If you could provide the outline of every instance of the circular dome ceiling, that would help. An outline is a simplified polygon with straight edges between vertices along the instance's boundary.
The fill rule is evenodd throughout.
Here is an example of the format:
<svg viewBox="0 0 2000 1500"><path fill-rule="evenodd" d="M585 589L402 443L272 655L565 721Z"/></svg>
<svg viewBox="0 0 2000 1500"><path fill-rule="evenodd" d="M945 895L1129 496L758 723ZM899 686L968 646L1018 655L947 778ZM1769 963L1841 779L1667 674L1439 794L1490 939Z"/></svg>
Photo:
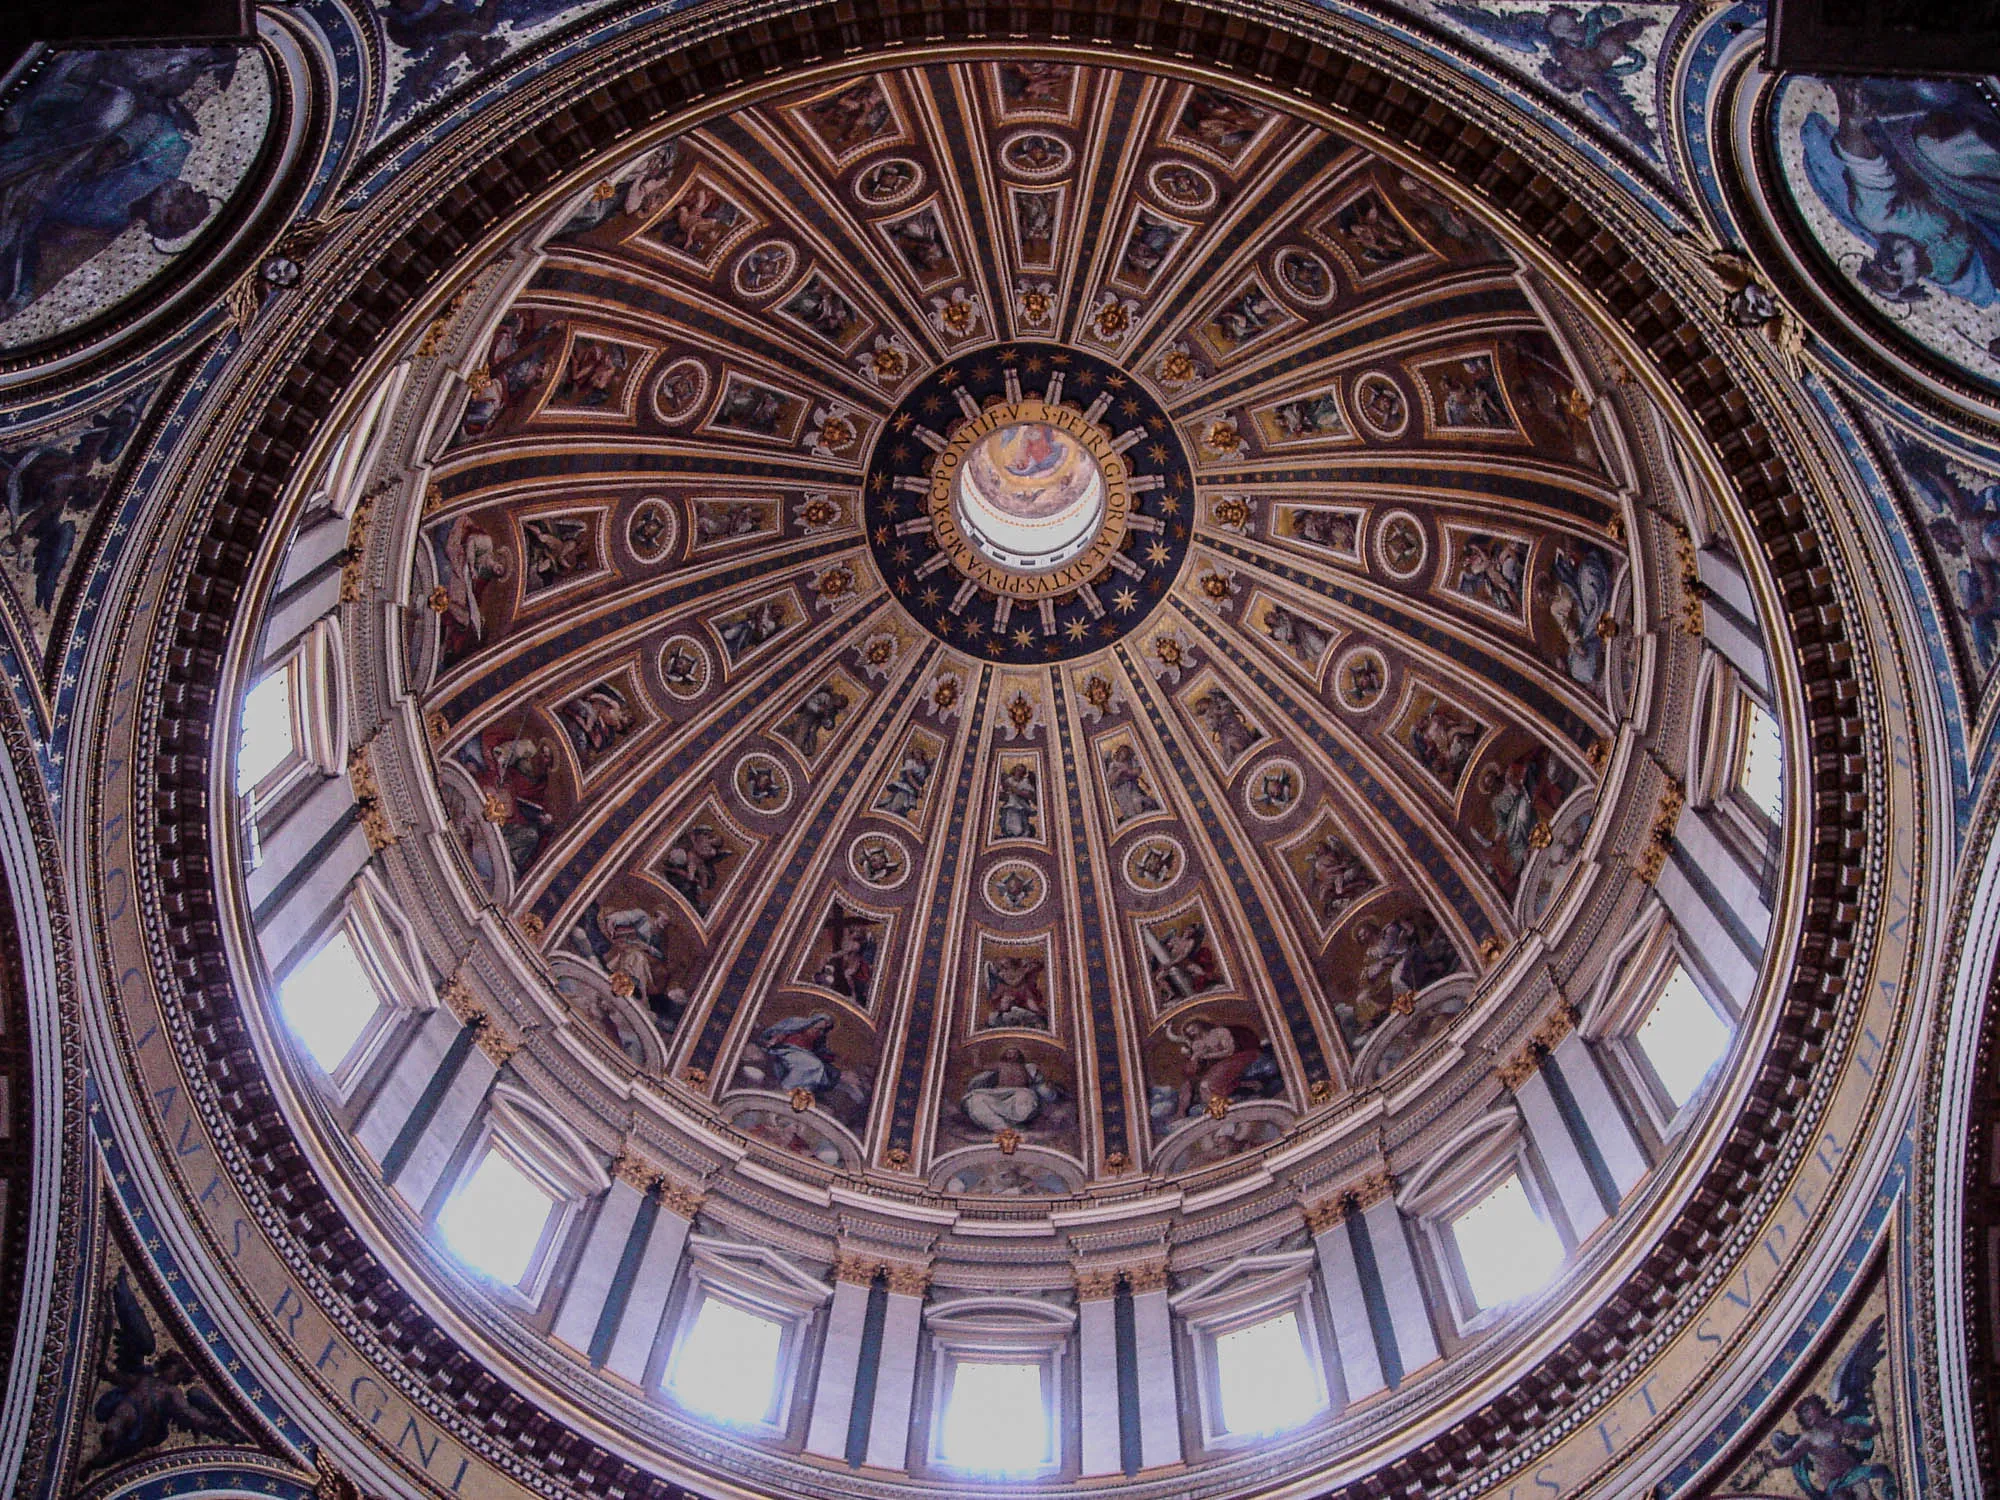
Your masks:
<svg viewBox="0 0 2000 1500"><path fill-rule="evenodd" d="M503 295L429 474L405 650L434 740L435 778L463 870L541 954L570 1011L637 1074L692 1090L793 1169L918 1174L947 1195L1067 1196L1101 1181L1214 1167L1282 1140L1305 1114L1375 1089L1456 1025L1580 863L1633 677L1626 457L1606 458L1592 335L1480 222L1417 177L1306 121L1206 86L1123 69L1013 60L890 71L742 107L639 155L565 210ZM1585 950L1621 908L1614 889L1571 936Z"/></svg>
<svg viewBox="0 0 2000 1500"><path fill-rule="evenodd" d="M447 287L300 469L293 578L343 574L338 621L308 626L279 587L260 640L313 638L367 838L272 836L240 902L280 992L334 919L390 1001L326 1090L287 1087L285 1109L371 1251L522 1387L665 1470L795 1495L838 1489L862 1398L833 1363L796 1364L792 1415L746 1438L664 1395L672 1288L761 1264L769 1296L817 1309L832 1280L918 1300L937 1339L993 1316L1067 1326L1084 1296L1161 1293L1154 1353L1171 1365L1165 1293L1185 1330L1257 1279L1295 1291L1347 1217L1378 1215L1381 1253L1331 1316L1346 1354L1321 1416L1270 1444L1166 1443L1200 1471L1125 1465L1134 1494L1219 1494L1345 1463L1481 1397L1503 1349L1555 1348L1635 1258L1719 1124L1647 1082L1631 1035L1707 895L1655 893L1687 779L1714 781L1739 710L1703 639L1690 520L1715 535L1701 468L1587 311L1429 176L1285 108L1142 67L988 56L828 78L639 141L535 204ZM1482 1305L1446 1245L1471 1192L1548 1147L1569 1154L1536 1192L1563 1235L1564 1297ZM535 1283L468 1279L440 1223L467 1161L504 1136L568 1206ZM1762 931L1729 962L1723 1046L1760 1026ZM885 1437L861 1488L947 1472ZM1718 544L1743 647L1759 654L1756 592ZM1787 855L1770 812L1732 834L1768 874ZM277 913L301 889L341 907L310 932ZM1594 1026L1574 1094L1540 1078ZM1753 1052L1741 1046L1709 1099L1739 1097ZM1066 1458L1044 1480L1109 1475ZM643 1249L650 1288L617 1269Z"/></svg>

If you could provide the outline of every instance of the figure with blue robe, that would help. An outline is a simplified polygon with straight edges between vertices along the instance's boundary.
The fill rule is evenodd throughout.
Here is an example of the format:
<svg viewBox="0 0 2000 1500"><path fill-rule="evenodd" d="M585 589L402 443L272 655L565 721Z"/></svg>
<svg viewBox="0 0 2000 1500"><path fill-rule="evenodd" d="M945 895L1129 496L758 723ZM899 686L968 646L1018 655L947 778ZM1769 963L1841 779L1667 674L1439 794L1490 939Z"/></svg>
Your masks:
<svg viewBox="0 0 2000 1500"><path fill-rule="evenodd" d="M1817 196L1850 229L1872 247L1872 256L1851 271L1863 287L1889 303L1908 305L1925 301L1936 288L1982 308L1994 304L2000 273L2000 117L1971 86L1948 80L1828 79L1838 105L1837 121L1815 111L1800 126L1805 168Z"/></svg>

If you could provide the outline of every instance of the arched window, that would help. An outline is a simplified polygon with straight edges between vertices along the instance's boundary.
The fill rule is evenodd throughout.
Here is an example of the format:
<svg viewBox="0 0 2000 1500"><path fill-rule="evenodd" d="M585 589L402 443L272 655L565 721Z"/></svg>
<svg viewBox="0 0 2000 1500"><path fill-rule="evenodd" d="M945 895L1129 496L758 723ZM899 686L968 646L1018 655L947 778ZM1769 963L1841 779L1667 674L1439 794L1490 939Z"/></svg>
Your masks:
<svg viewBox="0 0 2000 1500"><path fill-rule="evenodd" d="M720 1421L736 1425L776 1425L776 1404L786 1331L785 1322L710 1289L703 1294L686 1332L673 1351L665 1386L681 1405Z"/></svg>
<svg viewBox="0 0 2000 1500"><path fill-rule="evenodd" d="M1332 1404L1332 1386L1324 1356L1324 1336L1311 1294L1314 1251L1274 1251L1241 1257L1190 1285L1172 1299L1171 1306L1182 1321L1200 1398L1202 1442L1211 1449L1227 1448L1266 1435L1299 1427L1326 1412Z"/></svg>
<svg viewBox="0 0 2000 1500"><path fill-rule="evenodd" d="M579 1137L519 1088L504 1082L494 1087L475 1139L435 1215L434 1228L441 1243L459 1262L531 1304L538 1304L547 1288L564 1236L586 1201L609 1185L608 1173Z"/></svg>
<svg viewBox="0 0 2000 1500"><path fill-rule="evenodd" d="M1775 717L1764 705L1745 693L1742 699L1734 768L1734 788L1771 823L1776 824L1782 816L1784 801L1782 737Z"/></svg>
<svg viewBox="0 0 2000 1500"><path fill-rule="evenodd" d="M1484 1313L1532 1296L1553 1279L1566 1252L1561 1237L1544 1210L1531 1197L1520 1171L1511 1169L1487 1184L1470 1204L1453 1214L1449 1222L1451 1239L1473 1306Z"/></svg>
<svg viewBox="0 0 2000 1500"><path fill-rule="evenodd" d="M1062 1466L1061 1418L1062 1364L1077 1319L1074 1311L1024 1297L970 1297L931 1306L924 1315L933 1355L929 1461L934 1468L989 1475L1025 1476L1049 1473Z"/></svg>
<svg viewBox="0 0 2000 1500"><path fill-rule="evenodd" d="M769 1438L782 1438L792 1431L798 1381L815 1315L830 1295L825 1284L771 1249L697 1234L689 1237L687 1282L678 1317L671 1319L664 1361L656 1377L659 1388L670 1401L707 1419Z"/></svg>
<svg viewBox="0 0 2000 1500"><path fill-rule="evenodd" d="M339 1077L372 1023L383 1011L384 999L370 970L357 953L350 926L342 925L320 946L287 974L278 987L279 1012L298 1042L327 1075Z"/></svg>
<svg viewBox="0 0 2000 1500"><path fill-rule="evenodd" d="M501 1139L488 1135L438 1213L437 1228L446 1247L467 1266L507 1286L525 1290L550 1246L551 1226L561 1202L557 1189L545 1176L520 1159Z"/></svg>
<svg viewBox="0 0 2000 1500"><path fill-rule="evenodd" d="M1418 1222L1459 1334L1468 1334L1495 1321L1507 1309L1531 1298L1554 1281L1580 1236L1562 1201L1518 1105L1508 1102L1440 1147L1405 1185L1397 1201Z"/></svg>
<svg viewBox="0 0 2000 1500"><path fill-rule="evenodd" d="M1633 1036L1656 1082L1676 1111L1685 1106L1698 1092L1730 1048L1734 1028L1713 1006L1685 967L1677 959L1670 964Z"/></svg>

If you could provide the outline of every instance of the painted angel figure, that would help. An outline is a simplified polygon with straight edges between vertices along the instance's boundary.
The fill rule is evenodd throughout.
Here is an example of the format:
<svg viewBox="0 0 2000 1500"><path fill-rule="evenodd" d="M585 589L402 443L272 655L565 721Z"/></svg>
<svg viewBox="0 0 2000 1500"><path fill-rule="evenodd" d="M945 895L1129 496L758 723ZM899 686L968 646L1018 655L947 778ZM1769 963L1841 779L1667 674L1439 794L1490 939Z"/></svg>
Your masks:
<svg viewBox="0 0 2000 1500"><path fill-rule="evenodd" d="M1942 558L1945 569L1955 574L1957 598L1981 662L1989 662L2000 649L2000 480L1951 461L1935 450L1912 443L1898 445L1898 456L1918 498L1931 513L1925 529Z"/></svg>
<svg viewBox="0 0 2000 1500"><path fill-rule="evenodd" d="M196 1367L176 1348L160 1352L153 1327L122 1269L112 1287L111 1329L107 1358L98 1373L108 1387L98 1397L93 1414L101 1425L95 1452L83 1466L82 1474L109 1468L160 1446L176 1428L200 1438L239 1443L248 1440L226 1411L198 1382Z"/></svg>
<svg viewBox="0 0 2000 1500"><path fill-rule="evenodd" d="M462 515L452 521L443 544L446 599L443 626L445 655L450 658L483 642L486 625L481 599L485 584L507 580L513 566L510 550L497 544L489 531Z"/></svg>
<svg viewBox="0 0 2000 1500"><path fill-rule="evenodd" d="M150 386L93 415L83 428L0 453L0 486L4 486L8 530L0 545L21 566L30 567L34 577L35 609L51 611L75 548L79 517L88 514L109 495L113 464L121 456L154 392Z"/></svg>
<svg viewBox="0 0 2000 1500"><path fill-rule="evenodd" d="M965 1116L981 1129L996 1133L1029 1125L1040 1115L1044 1106L1062 1101L1063 1090L1048 1079L1038 1065L1029 1061L1020 1047L1004 1048L994 1066L975 1073L969 1080L959 1105Z"/></svg>
<svg viewBox="0 0 2000 1500"><path fill-rule="evenodd" d="M1934 287L1982 308L2000 301L2000 124L1976 88L1953 80L1831 79L1838 119L1814 111L1801 126L1801 144L1811 185L1827 207L1874 252L1851 273L1870 291L1887 302L1906 305L1927 300Z"/></svg>
<svg viewBox="0 0 2000 1500"><path fill-rule="evenodd" d="M914 742L907 746L899 767L885 785L876 802L877 809L902 817L911 817L921 804L934 767L934 761L924 747Z"/></svg>
<svg viewBox="0 0 2000 1500"><path fill-rule="evenodd" d="M1460 557L1457 589L1462 594L1510 614L1518 613L1527 554L1527 547L1517 540L1487 536L1474 536L1467 539Z"/></svg>
<svg viewBox="0 0 2000 1500"><path fill-rule="evenodd" d="M1260 1062L1269 1062L1264 1056L1262 1039L1248 1026L1224 1024L1205 1017L1191 1017L1177 1027L1169 1023L1165 1030L1183 1055L1183 1077L1176 1096L1178 1117L1191 1117L1203 1111L1213 1099L1228 1101L1246 1084L1254 1085L1253 1092L1265 1093L1267 1079L1275 1081L1275 1065L1259 1067Z"/></svg>
<svg viewBox="0 0 2000 1500"><path fill-rule="evenodd" d="M1232 760L1242 754L1263 737L1263 731L1250 723L1232 697L1222 688L1218 686L1212 688L1194 707L1197 715L1207 728L1225 757Z"/></svg>
<svg viewBox="0 0 2000 1500"><path fill-rule="evenodd" d="M1883 1428L1875 1410L1874 1379L1884 1356L1884 1320L1878 1316L1840 1363L1834 1378L1830 1401L1816 1392L1802 1397L1792 1410L1797 1432L1776 1431L1737 1484L1754 1484L1778 1468L1788 1468L1801 1493L1811 1500L1897 1500L1900 1491L1893 1469L1873 1456Z"/></svg>
<svg viewBox="0 0 2000 1500"><path fill-rule="evenodd" d="M1591 113L1650 154L1656 154L1655 133L1640 114L1627 81L1645 68L1649 59L1637 44L1657 22L1644 16L1628 15L1615 5L1598 4L1585 11L1569 5L1554 5L1545 12L1497 13L1481 6L1448 2L1439 8L1446 17L1513 51L1542 57L1538 73L1555 90L1579 100Z"/></svg>
<svg viewBox="0 0 2000 1500"><path fill-rule="evenodd" d="M985 974L987 1010L986 1025L990 1027L1022 1027L1040 1030L1049 1030L1048 1003L1041 978L1044 966L1040 959L1023 956L1008 955L986 961Z"/></svg>
<svg viewBox="0 0 2000 1500"><path fill-rule="evenodd" d="M1038 774L1028 762L1018 762L1003 769L999 782L999 802L996 812L996 833L999 838L1037 838L1040 807Z"/></svg>
<svg viewBox="0 0 2000 1500"><path fill-rule="evenodd" d="M1595 685L1603 669L1604 645L1598 630L1610 607L1612 592L1612 560L1602 549L1567 539L1558 545L1543 580L1548 588L1548 608L1566 646L1565 667L1571 679L1586 686Z"/></svg>
<svg viewBox="0 0 2000 1500"><path fill-rule="evenodd" d="M623 974L632 981L636 997L670 1026L678 1017L678 1011L670 1004L664 1008L655 999L671 1001L675 992L665 989L671 931L669 914L663 907L650 910L637 906L598 911L597 921L605 941L602 949L604 966L613 976Z"/></svg>
<svg viewBox="0 0 2000 1500"><path fill-rule="evenodd" d="M1110 750L1104 761L1105 784L1119 823L1160 811L1162 805L1149 784L1144 767L1139 763L1136 752L1130 744L1119 744Z"/></svg>

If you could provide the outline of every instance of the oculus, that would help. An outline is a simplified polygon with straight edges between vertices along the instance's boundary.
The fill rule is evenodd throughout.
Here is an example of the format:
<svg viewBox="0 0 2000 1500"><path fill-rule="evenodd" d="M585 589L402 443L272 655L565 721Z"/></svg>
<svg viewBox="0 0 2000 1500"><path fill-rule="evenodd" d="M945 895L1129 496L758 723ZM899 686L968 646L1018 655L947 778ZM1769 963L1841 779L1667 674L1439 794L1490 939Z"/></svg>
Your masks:
<svg viewBox="0 0 2000 1500"><path fill-rule="evenodd" d="M1106 488L1102 469L1090 451L1072 436L1050 423L1024 420L991 431L977 441L958 470L952 491L953 511L975 548L990 560L1018 571L1037 572L1069 560L1091 540L1104 521Z"/></svg>
<svg viewBox="0 0 2000 1500"><path fill-rule="evenodd" d="M870 547L891 593L914 618L953 648L1002 663L1043 664L1098 652L1141 626L1165 598L1186 557L1193 504L1185 455L1165 413L1141 384L1109 360L1058 345L1022 343L935 370L914 384L880 431L869 465L866 520Z"/></svg>

